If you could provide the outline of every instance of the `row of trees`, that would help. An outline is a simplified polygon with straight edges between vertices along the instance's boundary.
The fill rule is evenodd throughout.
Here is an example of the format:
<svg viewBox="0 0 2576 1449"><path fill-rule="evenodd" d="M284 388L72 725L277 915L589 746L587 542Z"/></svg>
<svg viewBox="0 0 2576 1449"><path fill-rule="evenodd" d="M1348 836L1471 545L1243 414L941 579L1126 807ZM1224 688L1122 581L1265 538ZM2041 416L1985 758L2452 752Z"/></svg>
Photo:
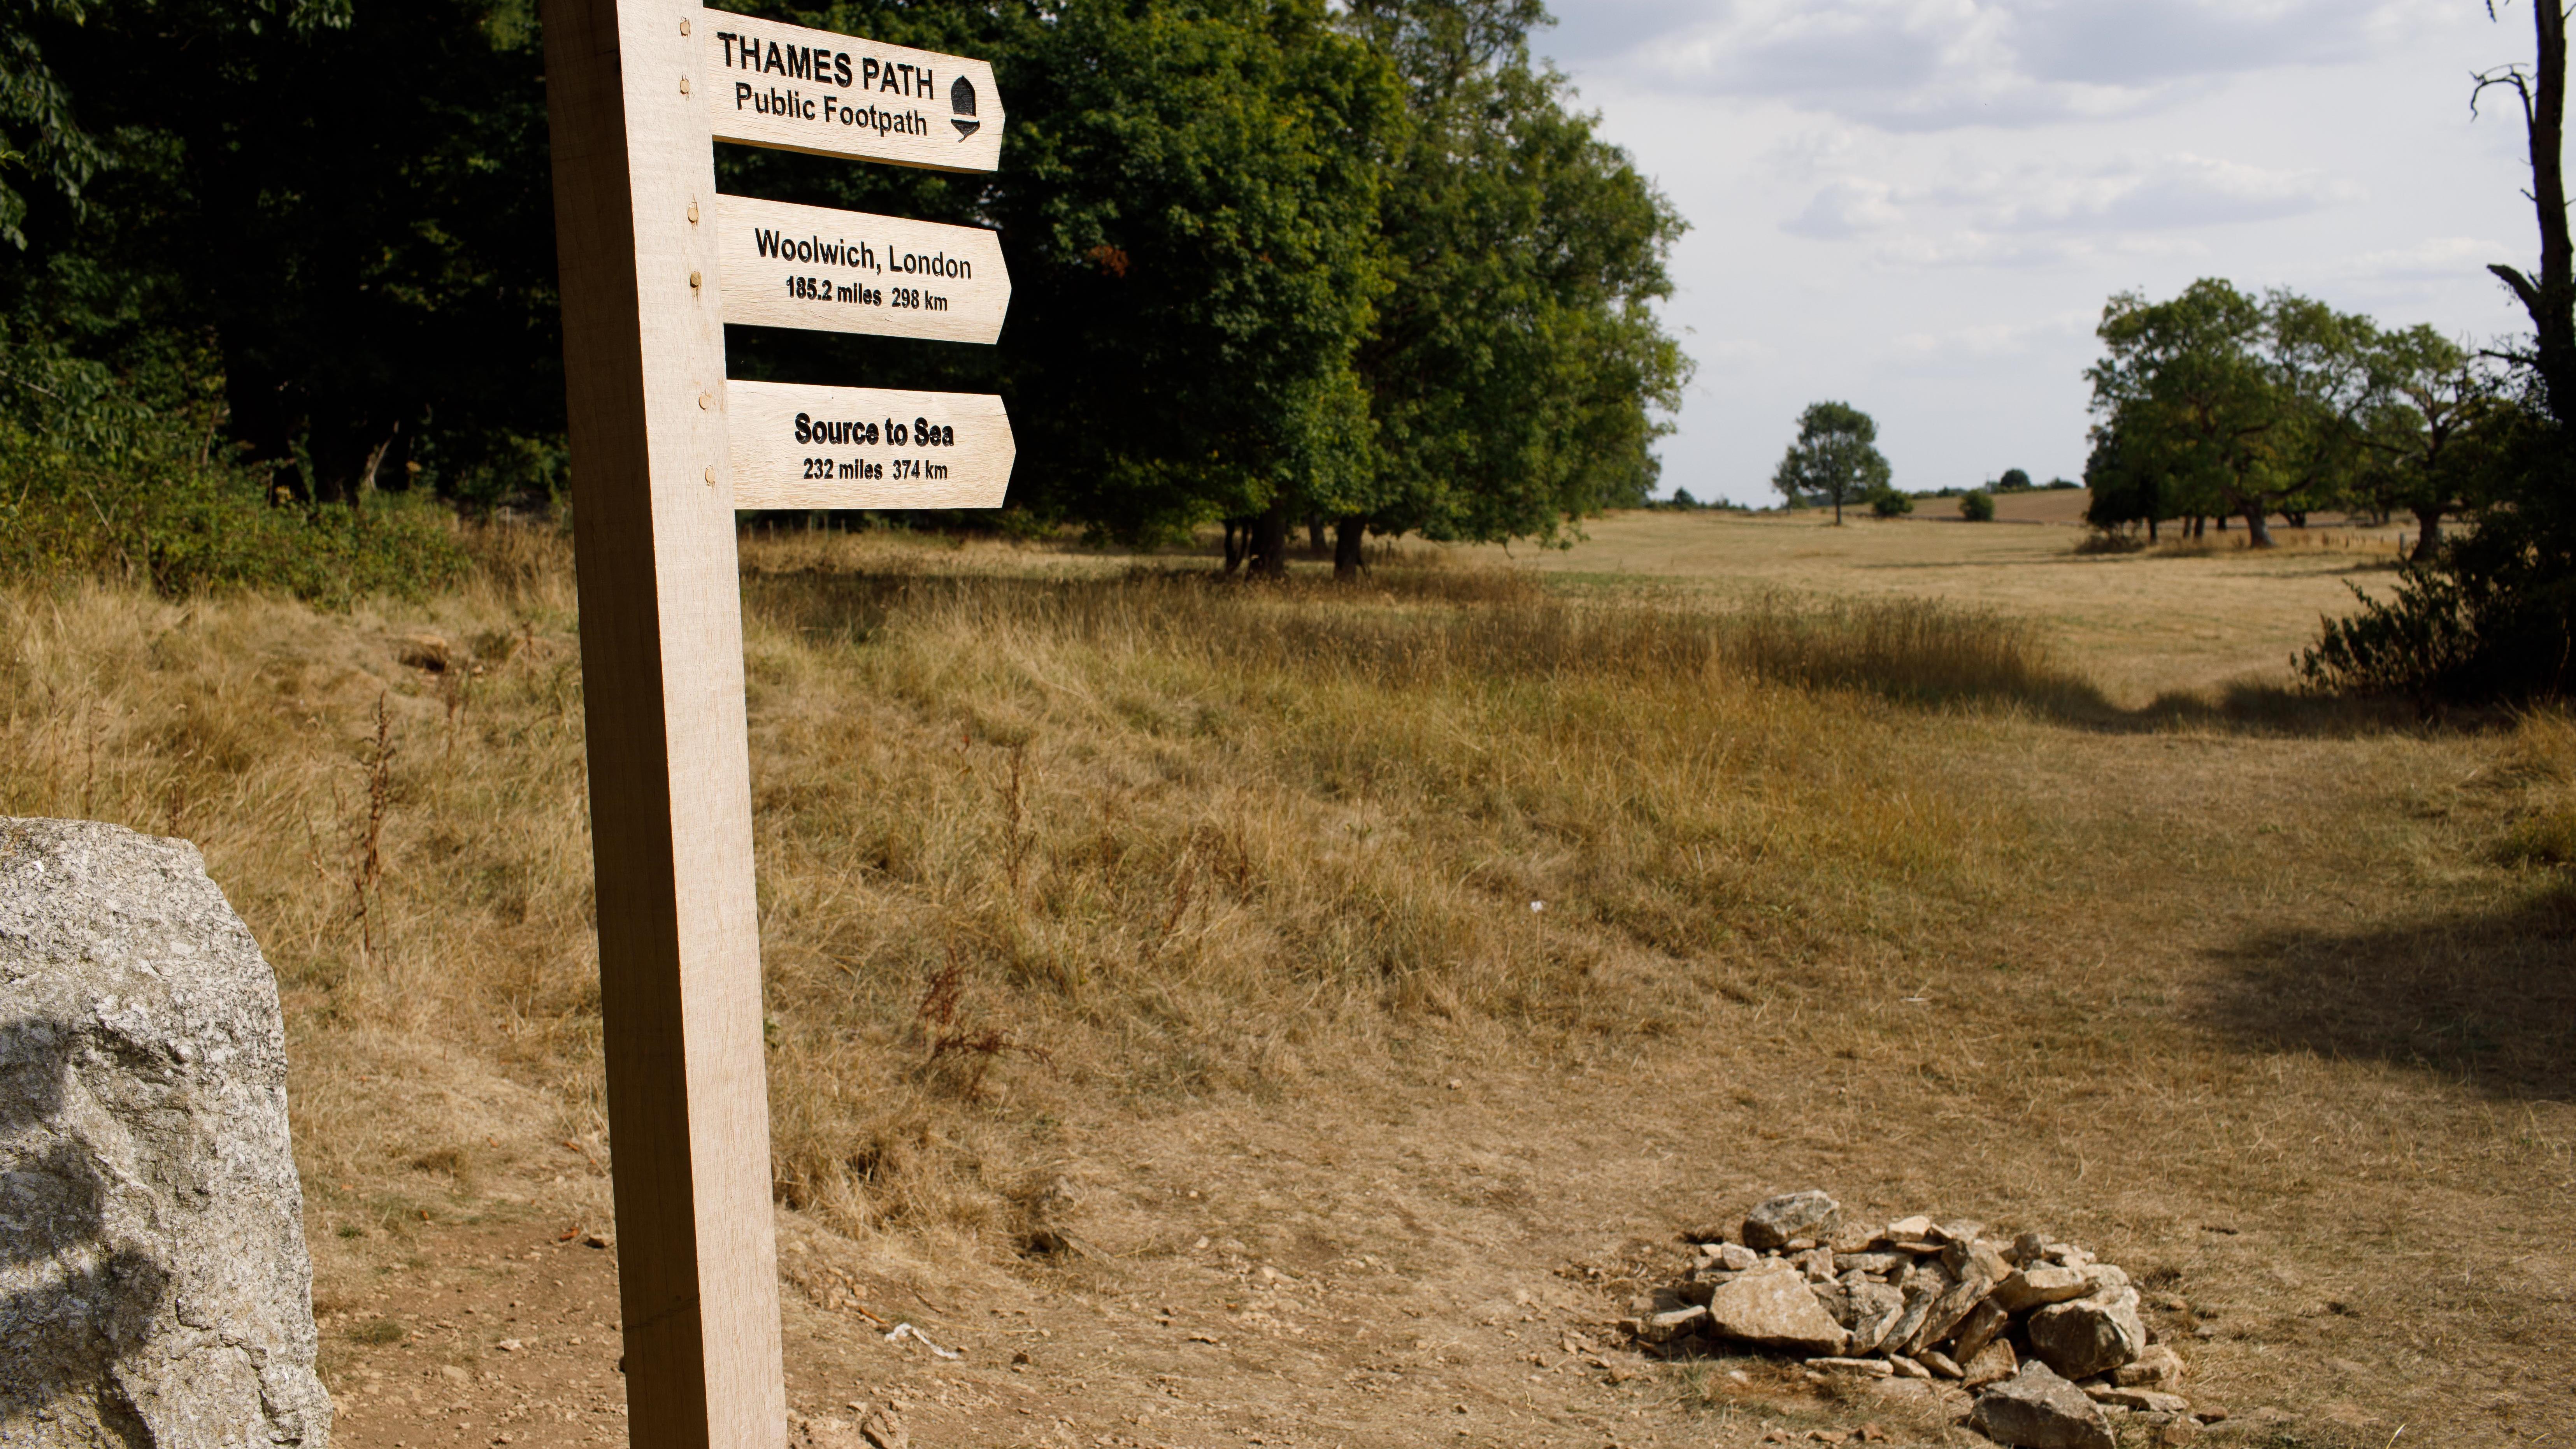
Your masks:
<svg viewBox="0 0 2576 1449"><path fill-rule="evenodd" d="M886 0L863 4L745 3L768 17L992 60L1012 114L1000 173L963 177L720 147L725 190L998 229L1015 283L1012 318L998 349L735 328L729 341L735 376L1003 392L1022 447L1011 503L1026 516L1141 541L1222 519L1236 526L1256 570L1281 570L1292 524L1330 524L1347 568L1367 533L1552 538L1571 518L1644 498L1688 365L1653 313L1682 223L1528 48L1540 0L1011 0L990 6ZM197 404L228 455L308 508L413 487L475 507L540 502L563 486L560 361L539 23L533 0L23 0L0 20L0 233L0 315L10 356L90 373L173 413ZM40 407L24 386L4 406Z"/></svg>
<svg viewBox="0 0 2576 1449"><path fill-rule="evenodd" d="M2201 280L2168 301L2124 293L2108 303L2099 331L2106 355L2089 370L2095 420L2085 479L2092 490L2089 518L2099 528L2145 525L2151 536L2166 520L2242 517L2254 547L2270 546L2269 517L2303 520L2312 511L2341 508L2376 514L2409 513L2419 522L2414 558L2428 561L2440 551L2444 520L2484 509L2508 485L2530 417L2509 372L2422 325L2397 331L2285 290L2252 297L2223 280Z"/></svg>

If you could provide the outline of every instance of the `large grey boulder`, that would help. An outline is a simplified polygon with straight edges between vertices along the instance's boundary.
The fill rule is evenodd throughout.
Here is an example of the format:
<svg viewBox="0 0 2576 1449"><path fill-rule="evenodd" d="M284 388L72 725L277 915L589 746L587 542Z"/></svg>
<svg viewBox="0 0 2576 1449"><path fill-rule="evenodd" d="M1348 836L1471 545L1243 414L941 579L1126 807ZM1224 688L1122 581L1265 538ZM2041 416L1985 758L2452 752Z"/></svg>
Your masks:
<svg viewBox="0 0 2576 1449"><path fill-rule="evenodd" d="M273 973L189 844L92 823L0 818L0 1444L12 1449L223 1449L327 1445L332 1407L313 1369L316 1345L301 1198L288 1132L282 1023Z"/></svg>

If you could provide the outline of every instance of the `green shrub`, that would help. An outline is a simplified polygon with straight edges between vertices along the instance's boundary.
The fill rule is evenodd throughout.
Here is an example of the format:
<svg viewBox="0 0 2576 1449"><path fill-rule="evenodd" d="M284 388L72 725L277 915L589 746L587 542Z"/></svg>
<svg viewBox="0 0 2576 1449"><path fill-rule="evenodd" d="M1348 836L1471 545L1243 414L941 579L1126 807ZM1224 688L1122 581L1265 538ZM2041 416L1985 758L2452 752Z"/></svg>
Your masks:
<svg viewBox="0 0 2576 1449"><path fill-rule="evenodd" d="M166 384L147 400L131 382L46 344L0 332L0 577L24 580L79 574L135 580L170 595L229 588L268 589L337 608L367 593L418 594L461 576L469 567L451 514L436 502L382 494L359 506L310 506L271 498L264 473L229 465L213 455L220 419L215 400Z"/></svg>
<svg viewBox="0 0 2576 1449"><path fill-rule="evenodd" d="M462 575L468 567L450 513L436 502L383 495L367 505L308 507L268 500L261 479L215 465L133 456L115 467L44 446L23 434L0 428L0 575L21 579L80 574L135 580L169 596L225 588L271 589L336 608L368 593L418 594Z"/></svg>
<svg viewBox="0 0 2576 1449"><path fill-rule="evenodd" d="M1874 516L1884 519L1900 517L1911 513L1915 507L1913 498L1886 485L1880 485L1869 493L1868 502Z"/></svg>
<svg viewBox="0 0 2576 1449"><path fill-rule="evenodd" d="M1960 496L1959 510L1963 518L1971 522L1991 522L1995 516L1994 496L1980 488Z"/></svg>

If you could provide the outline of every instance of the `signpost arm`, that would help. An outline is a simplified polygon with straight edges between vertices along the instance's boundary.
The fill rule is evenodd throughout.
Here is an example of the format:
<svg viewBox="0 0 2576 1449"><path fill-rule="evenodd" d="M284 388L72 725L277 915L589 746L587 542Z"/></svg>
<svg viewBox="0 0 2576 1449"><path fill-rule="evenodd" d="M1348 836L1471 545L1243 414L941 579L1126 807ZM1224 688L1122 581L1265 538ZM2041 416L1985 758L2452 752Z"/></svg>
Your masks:
<svg viewBox="0 0 2576 1449"><path fill-rule="evenodd" d="M639 1449L769 1449L785 1437L732 485L725 477L723 333L717 295L712 146L695 66L706 12L685 0L545 0L544 17L564 328L609 1118L612 1137L630 1442Z"/></svg>

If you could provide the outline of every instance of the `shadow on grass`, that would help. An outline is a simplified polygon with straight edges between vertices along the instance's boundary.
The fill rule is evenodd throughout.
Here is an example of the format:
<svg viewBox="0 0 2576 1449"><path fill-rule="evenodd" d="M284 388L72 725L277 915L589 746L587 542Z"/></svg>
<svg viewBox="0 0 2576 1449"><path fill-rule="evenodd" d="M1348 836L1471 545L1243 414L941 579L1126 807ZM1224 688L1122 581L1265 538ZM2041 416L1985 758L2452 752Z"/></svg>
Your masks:
<svg viewBox="0 0 2576 1449"><path fill-rule="evenodd" d="M2380 1061L2442 1073L2494 1095L2521 1100L2576 1100L2576 883L2562 881L2497 910L2448 914L2405 925L2350 932L2266 931L2215 953L2232 970L2221 990L2204 1007L2207 1025L2251 1048L2304 1049L2335 1057Z"/></svg>
<svg viewBox="0 0 2576 1449"><path fill-rule="evenodd" d="M1935 599L1858 600L1771 593L1726 608L1652 592L1609 599L1568 594L1524 570L1379 566L1348 585L1310 571L1279 582L1252 582L1203 568L1147 565L1113 576L1074 578L909 569L869 572L817 567L744 573L745 602L755 614L796 632L862 644L886 628L937 619L999 638L1029 631L1111 647L1135 648L1308 675L1331 674L1400 689L1468 678L1517 681L1552 678L1744 676L1795 687L1865 693L1916 709L2011 707L2078 728L2139 733L2192 728L2301 737L2351 737L2467 723L2430 720L2406 702L2311 694L2277 686L2242 684L2211 694L2167 694L2134 711L2114 704L2088 678L2056 661L2034 622Z"/></svg>

